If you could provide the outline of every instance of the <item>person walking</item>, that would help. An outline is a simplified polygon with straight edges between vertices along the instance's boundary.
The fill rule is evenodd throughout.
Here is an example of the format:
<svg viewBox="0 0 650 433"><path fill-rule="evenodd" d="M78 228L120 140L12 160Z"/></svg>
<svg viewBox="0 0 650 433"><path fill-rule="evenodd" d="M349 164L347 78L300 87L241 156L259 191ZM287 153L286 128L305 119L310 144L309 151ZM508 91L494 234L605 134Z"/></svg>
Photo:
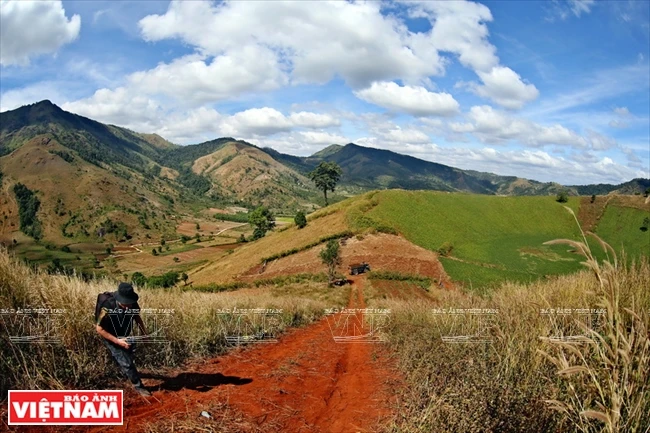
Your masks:
<svg viewBox="0 0 650 433"><path fill-rule="evenodd" d="M137 302L139 297L130 283L121 282L116 292L106 292L98 295L95 314L96 322L96 331L102 338L102 343L106 346L115 362L131 382L138 393L144 396L151 396L150 392L144 387L134 362L134 343L129 343L127 339L133 329L133 320L137 323L143 335L147 335L146 327L139 313L140 307Z"/></svg>

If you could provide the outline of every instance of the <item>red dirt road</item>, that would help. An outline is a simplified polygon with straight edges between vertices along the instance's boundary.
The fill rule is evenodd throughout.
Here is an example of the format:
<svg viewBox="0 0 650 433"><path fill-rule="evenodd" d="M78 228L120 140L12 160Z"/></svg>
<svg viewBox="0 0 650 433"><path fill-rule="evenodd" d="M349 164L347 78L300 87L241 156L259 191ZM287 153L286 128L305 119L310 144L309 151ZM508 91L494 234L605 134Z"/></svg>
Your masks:
<svg viewBox="0 0 650 433"><path fill-rule="evenodd" d="M281 337L277 343L259 344L208 360L174 375L159 376L143 374L145 384L154 391L148 402L130 392L125 392L125 423L123 427L95 428L94 432L122 431L137 432L148 431L148 425L162 419L173 419L179 422L189 418L201 421L200 412L215 403L224 404L241 418L238 431L271 431L316 433L321 432L371 432L377 430L380 420L390 414L389 405L393 403L388 386L395 384L394 373L381 349L382 344L368 342L336 343L332 335L357 335L368 330L353 326L361 322L339 320L342 314L329 316L306 328L293 330ZM348 308L365 308L362 291L366 277L355 277ZM355 319L362 319L359 312Z"/></svg>

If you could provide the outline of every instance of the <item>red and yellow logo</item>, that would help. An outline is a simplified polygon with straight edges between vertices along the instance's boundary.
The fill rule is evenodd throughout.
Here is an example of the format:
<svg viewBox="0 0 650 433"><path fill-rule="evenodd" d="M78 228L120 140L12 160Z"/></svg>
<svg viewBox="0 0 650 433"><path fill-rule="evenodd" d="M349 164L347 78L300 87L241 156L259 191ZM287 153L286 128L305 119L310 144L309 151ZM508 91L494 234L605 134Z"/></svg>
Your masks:
<svg viewBox="0 0 650 433"><path fill-rule="evenodd" d="M123 390L118 390L103 391L99 390L72 390L68 391L44 390L8 390L8 425L123 425Z"/></svg>

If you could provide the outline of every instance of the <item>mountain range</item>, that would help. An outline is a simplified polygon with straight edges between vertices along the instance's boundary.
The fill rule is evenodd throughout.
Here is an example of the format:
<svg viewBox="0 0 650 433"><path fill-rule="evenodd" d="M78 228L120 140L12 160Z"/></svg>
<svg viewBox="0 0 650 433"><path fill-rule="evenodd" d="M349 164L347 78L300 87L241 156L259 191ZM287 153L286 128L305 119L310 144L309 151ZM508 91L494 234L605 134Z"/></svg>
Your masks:
<svg viewBox="0 0 650 433"><path fill-rule="evenodd" d="M574 195L606 194L616 192L631 194L645 191L650 185L649 179L636 179L620 185L598 185L568 186L460 169L385 150L365 147L350 143L343 146L334 144L308 157L288 155L269 148L261 148L241 140L225 137L194 145L178 146L155 134L143 134L113 125L108 125L65 111L46 100L0 114L0 211L2 215L0 235L7 235L18 230L20 201L16 199L13 188L19 182L33 192L39 203L36 212L45 238L56 242L91 241L117 221L124 224L127 237L140 238L174 232L176 218L207 208L235 205L249 208L263 204L280 213L291 214L298 209L312 210L323 204L321 194L308 179L307 174L322 161L332 161L341 166L343 174L334 200L368 190L393 188L434 190L498 195L547 195L565 191Z"/></svg>

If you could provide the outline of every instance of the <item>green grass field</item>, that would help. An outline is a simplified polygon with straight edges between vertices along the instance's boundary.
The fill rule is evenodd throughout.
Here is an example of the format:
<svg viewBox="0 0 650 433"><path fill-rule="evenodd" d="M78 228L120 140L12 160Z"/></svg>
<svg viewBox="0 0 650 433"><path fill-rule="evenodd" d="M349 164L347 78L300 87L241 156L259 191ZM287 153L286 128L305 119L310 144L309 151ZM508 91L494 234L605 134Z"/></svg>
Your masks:
<svg viewBox="0 0 650 433"><path fill-rule="evenodd" d="M638 257L643 254L647 256L650 254L650 230L642 231L641 228L643 224L644 218L650 218L650 213L644 210L624 207L617 207L609 206L598 224L595 232L600 237L611 244L617 253L623 250L630 257Z"/></svg>
<svg viewBox="0 0 650 433"><path fill-rule="evenodd" d="M163 256L181 253L182 252L193 250L204 247L200 244L188 244L176 243L174 244L170 244L170 250L166 251L164 247L162 252L157 255Z"/></svg>
<svg viewBox="0 0 650 433"><path fill-rule="evenodd" d="M571 273L581 268L582 257L568 251L567 245L543 246L544 242L560 238L580 240L580 233L574 218L563 206L567 206L577 213L580 199L572 197L566 204L557 203L554 197L506 197L445 193L426 191L406 191L393 190L378 192L372 199L377 204L364 214L379 224L396 228L409 241L435 252L445 245L453 247L449 258L441 257L444 267L453 280L462 282L466 287L480 290L506 280L524 282L533 281L550 275ZM624 245L629 257L637 257L647 249L649 232L643 232L639 229L647 212L636 209L609 207L596 232L613 245ZM601 249L594 241L594 249Z"/></svg>

